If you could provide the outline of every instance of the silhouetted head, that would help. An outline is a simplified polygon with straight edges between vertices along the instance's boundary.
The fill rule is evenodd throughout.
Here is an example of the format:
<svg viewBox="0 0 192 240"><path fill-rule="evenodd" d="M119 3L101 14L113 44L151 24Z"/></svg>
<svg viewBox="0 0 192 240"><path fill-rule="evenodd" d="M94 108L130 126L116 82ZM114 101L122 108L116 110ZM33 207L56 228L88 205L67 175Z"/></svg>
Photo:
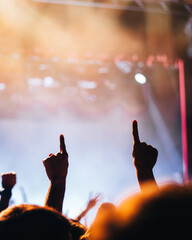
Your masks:
<svg viewBox="0 0 192 240"><path fill-rule="evenodd" d="M116 228L115 233L110 240L145 239L172 239L186 239L190 236L191 230L192 208L192 186L167 185L163 187L158 190L151 185L147 185L145 191L141 193L131 197L125 200L119 205L117 209L118 215Z"/></svg>
<svg viewBox="0 0 192 240"><path fill-rule="evenodd" d="M110 238L109 237L109 235L111 235L113 231L114 227L114 223L116 222L116 206L111 203L101 203L98 210L95 218L93 222L89 228L86 233L82 238L82 240L84 239L98 240L102 239L102 240Z"/></svg>
<svg viewBox="0 0 192 240"><path fill-rule="evenodd" d="M72 219L70 220L71 224L71 232L72 240L79 240L81 236L85 234L87 230L87 228L82 224L78 221Z"/></svg>
<svg viewBox="0 0 192 240"><path fill-rule="evenodd" d="M90 240L127 240L132 239L136 240L145 239L149 240L160 239L187 239L191 234L192 204L192 186L190 185L185 186L173 185L168 185L158 189L149 184L145 188L145 190L140 193L130 197L121 202L121 203L117 208L114 215L110 218L106 217L102 218L102 212L95 224L94 221L84 238Z"/></svg>
<svg viewBox="0 0 192 240"><path fill-rule="evenodd" d="M71 240L71 225L68 219L58 212L51 208L46 207L42 207L34 205L22 204L23 205L14 206L10 207L0 213L0 234L4 239L13 240L13 239L24 240L32 239L38 240L42 239L49 240Z"/></svg>

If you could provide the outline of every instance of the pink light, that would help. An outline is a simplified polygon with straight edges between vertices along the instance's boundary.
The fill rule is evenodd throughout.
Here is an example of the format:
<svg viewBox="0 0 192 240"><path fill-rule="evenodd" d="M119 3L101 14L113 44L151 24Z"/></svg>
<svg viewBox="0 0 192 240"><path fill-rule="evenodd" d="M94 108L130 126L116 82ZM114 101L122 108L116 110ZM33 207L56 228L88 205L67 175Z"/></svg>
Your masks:
<svg viewBox="0 0 192 240"><path fill-rule="evenodd" d="M187 129L186 110L186 102L185 87L185 83L184 68L184 64L183 60L179 60L178 62L179 72L180 92L180 100L181 118L181 122L182 136L182 140L183 158L183 170L184 180L187 181L189 180L188 169L188 155L187 136Z"/></svg>

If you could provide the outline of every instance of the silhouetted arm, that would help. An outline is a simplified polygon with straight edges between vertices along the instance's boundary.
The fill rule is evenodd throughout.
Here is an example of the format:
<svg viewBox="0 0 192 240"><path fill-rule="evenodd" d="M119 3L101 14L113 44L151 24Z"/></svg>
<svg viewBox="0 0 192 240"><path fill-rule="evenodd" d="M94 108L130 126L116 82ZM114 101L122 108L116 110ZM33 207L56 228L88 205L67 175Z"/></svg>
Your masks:
<svg viewBox="0 0 192 240"><path fill-rule="evenodd" d="M9 201L11 197L12 193L11 194L12 189L16 183L16 174L13 172L10 173L2 174L2 185L3 189L1 193L0 208L0 212L6 209L9 205Z"/></svg>
<svg viewBox="0 0 192 240"><path fill-rule="evenodd" d="M55 155L50 153L49 158L43 160L43 163L46 170L47 175L50 181L50 185L48 191L45 202L45 206L48 206L53 208L62 213L62 208L64 197L66 184L66 180L68 168L68 154L65 146L64 139L63 135L60 135L60 152Z"/></svg>
<svg viewBox="0 0 192 240"><path fill-rule="evenodd" d="M80 221L82 217L83 217L87 214L89 210L93 208L95 206L99 199L99 194L94 198L89 200L89 201L85 210L84 210L77 216L75 220L78 221Z"/></svg>
<svg viewBox="0 0 192 240"><path fill-rule="evenodd" d="M138 180L141 189L142 191L142 185L148 181L153 182L156 187L158 187L158 186L154 177L153 172L153 168L156 163L157 159L158 153L157 149L154 148L150 145L148 145L144 142L140 142L137 124L137 123L136 119L133 123L132 129L133 131L133 153L132 151L134 165L136 169L136 172Z"/></svg>

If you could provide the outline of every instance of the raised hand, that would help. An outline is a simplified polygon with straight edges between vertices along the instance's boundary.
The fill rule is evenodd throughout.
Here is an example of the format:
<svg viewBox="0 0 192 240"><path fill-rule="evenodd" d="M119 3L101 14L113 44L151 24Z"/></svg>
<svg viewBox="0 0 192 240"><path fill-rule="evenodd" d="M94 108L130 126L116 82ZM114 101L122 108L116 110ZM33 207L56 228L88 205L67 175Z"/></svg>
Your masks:
<svg viewBox="0 0 192 240"><path fill-rule="evenodd" d="M55 181L65 179L67 175L68 167L68 153L67 153L63 135L60 135L60 152L58 152L55 156L54 154L50 154L49 157L43 160L43 163L46 170L47 175L50 181Z"/></svg>
<svg viewBox="0 0 192 240"><path fill-rule="evenodd" d="M139 137L137 121L135 120L134 120L132 125L133 143L133 153L132 151L134 165L137 171L137 176L139 181L140 187L142 183L149 180L151 181L155 181L153 182L156 183L154 178L152 170L155 164L156 164L158 153L157 149L151 146L152 145L148 145L144 142L141 142Z"/></svg>
<svg viewBox="0 0 192 240"><path fill-rule="evenodd" d="M46 198L45 203L46 206L49 206L59 211L60 212L62 212L62 208L65 191L67 173L68 171L68 153L67 153L65 144L64 137L63 135L60 135L60 152L59 152L55 155L53 154L49 154L49 157L43 160L43 162L46 172L51 184L50 185Z"/></svg>
<svg viewBox="0 0 192 240"><path fill-rule="evenodd" d="M0 212L6 209L9 205L9 201L11 197L12 193L11 191L14 186L16 183L16 174L13 172L9 173L5 173L1 175L2 179L2 184L3 190L1 191L0 208Z"/></svg>
<svg viewBox="0 0 192 240"><path fill-rule="evenodd" d="M11 190L14 186L16 183L16 174L13 172L9 173L4 173L1 175L2 179L2 186L4 189L8 189Z"/></svg>
<svg viewBox="0 0 192 240"><path fill-rule="evenodd" d="M85 210L84 210L77 216L75 220L78 221L80 221L89 211L91 209L96 205L99 200L100 196L100 194L97 194L96 197L90 199Z"/></svg>
<svg viewBox="0 0 192 240"><path fill-rule="evenodd" d="M152 170L155 164L156 164L158 153L157 149L154 148L150 145L148 145L144 142L140 142L138 130L137 121L133 121L133 150L132 154L134 159L134 164L136 168L137 169L142 171L143 170Z"/></svg>
<svg viewBox="0 0 192 240"><path fill-rule="evenodd" d="M100 194L97 194L96 197L90 199L87 205L87 210L89 210L94 207L95 207L95 206L99 200L100 198Z"/></svg>

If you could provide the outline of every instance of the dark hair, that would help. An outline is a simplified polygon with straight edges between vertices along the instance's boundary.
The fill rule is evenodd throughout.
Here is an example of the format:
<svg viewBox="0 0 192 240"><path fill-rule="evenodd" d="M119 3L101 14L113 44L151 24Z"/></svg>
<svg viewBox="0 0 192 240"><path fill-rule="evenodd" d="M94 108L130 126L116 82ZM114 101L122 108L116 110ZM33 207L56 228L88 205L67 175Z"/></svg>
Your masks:
<svg viewBox="0 0 192 240"><path fill-rule="evenodd" d="M70 219L71 225L71 232L72 240L79 240L83 234L84 235L86 233L87 229L84 225L77 221L72 219Z"/></svg>
<svg viewBox="0 0 192 240"><path fill-rule="evenodd" d="M187 239L191 234L192 204L192 186L190 185L185 186L173 185L168 185L160 188L159 190L152 185L148 184L142 192L126 199L118 206L114 218L99 218L98 223L93 225L82 238L82 240L125 240L132 239L137 240L144 239L148 240L161 239ZM112 227L109 228L108 224L112 224Z"/></svg>
<svg viewBox="0 0 192 240"><path fill-rule="evenodd" d="M14 240L12 239L25 240L32 239L38 240L42 239L51 240L55 239L69 240L72 238L70 233L71 229L71 225L69 220L64 216L55 210L51 208L47 207L42 207L34 205L25 204L21 204L21 205L9 207L0 214L0 236L3 236L7 240Z"/></svg>
<svg viewBox="0 0 192 240"><path fill-rule="evenodd" d="M192 217L192 186L167 185L159 190L149 189L151 187L146 188L146 193L137 195L130 200L130 199L125 200L118 208L119 212L118 227L116 230L116 233L111 240L115 240L119 239L123 240L130 239L146 239L148 240L156 238L161 239L179 239L187 239L191 234L191 224L190 220Z"/></svg>

